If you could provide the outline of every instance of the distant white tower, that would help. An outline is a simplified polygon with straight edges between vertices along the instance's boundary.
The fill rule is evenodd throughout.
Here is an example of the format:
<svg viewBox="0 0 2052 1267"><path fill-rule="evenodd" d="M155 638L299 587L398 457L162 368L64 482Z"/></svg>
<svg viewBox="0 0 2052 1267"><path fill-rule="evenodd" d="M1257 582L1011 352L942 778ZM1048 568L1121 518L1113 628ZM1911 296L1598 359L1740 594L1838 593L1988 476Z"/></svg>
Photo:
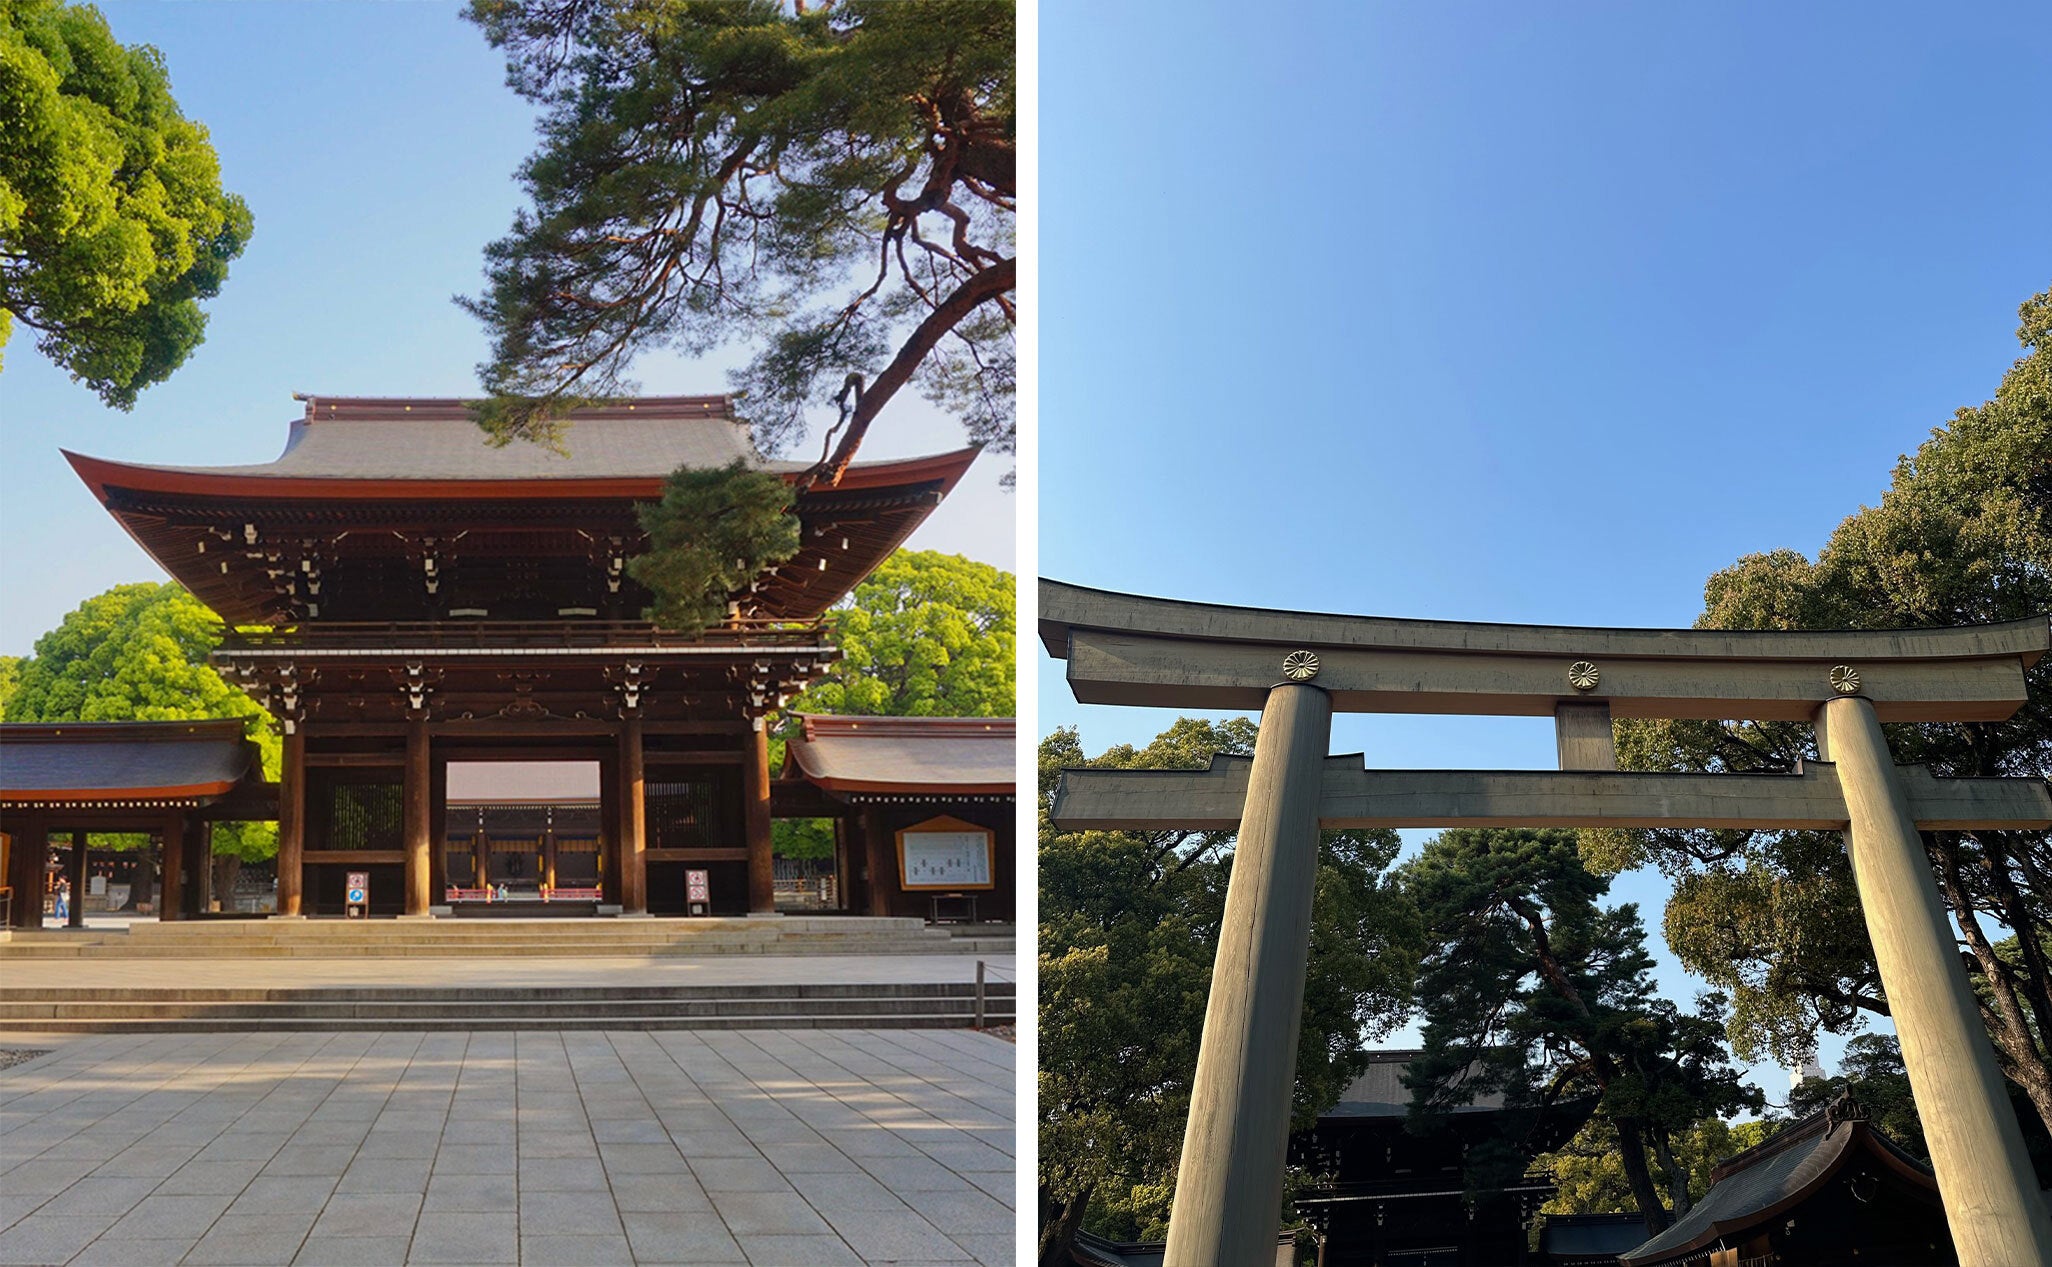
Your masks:
<svg viewBox="0 0 2052 1267"><path fill-rule="evenodd" d="M1791 1091L1811 1079L1821 1080L1829 1076L1813 1050L1799 1065L1790 1069L1789 1074Z"/></svg>

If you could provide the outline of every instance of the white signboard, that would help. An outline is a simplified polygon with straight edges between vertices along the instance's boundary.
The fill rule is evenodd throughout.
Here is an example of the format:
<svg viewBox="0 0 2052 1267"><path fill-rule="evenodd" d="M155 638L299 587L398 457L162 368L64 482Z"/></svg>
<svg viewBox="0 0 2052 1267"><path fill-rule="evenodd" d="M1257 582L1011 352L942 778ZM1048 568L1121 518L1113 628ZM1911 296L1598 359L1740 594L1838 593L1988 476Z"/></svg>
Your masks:
<svg viewBox="0 0 2052 1267"><path fill-rule="evenodd" d="M993 887L991 859L991 833L979 830L907 830L900 833L903 888L908 889L957 889Z"/></svg>

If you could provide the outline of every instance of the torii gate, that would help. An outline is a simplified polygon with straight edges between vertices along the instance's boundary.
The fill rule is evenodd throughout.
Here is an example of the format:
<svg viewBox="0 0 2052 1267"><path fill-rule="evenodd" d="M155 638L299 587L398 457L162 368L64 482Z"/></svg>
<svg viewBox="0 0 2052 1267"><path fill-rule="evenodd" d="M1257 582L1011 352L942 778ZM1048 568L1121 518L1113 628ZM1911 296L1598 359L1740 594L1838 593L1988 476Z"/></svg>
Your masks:
<svg viewBox="0 0 2052 1267"><path fill-rule="evenodd" d="M1798 632L1604 629L1457 623L1271 611L1153 599L1040 581L1040 635L1081 703L1262 711L1254 756L1216 758L1207 772L1065 771L1052 816L1063 830L1239 829L1171 1219L1166 1267L1234 1267L1271 1261L1279 1212L1320 828L1487 826L1794 828L1843 830L1868 928L1962 1267L2052 1264L2052 1231L1919 836L1920 830L2052 827L2052 792L2037 778L1945 779L1892 763L1880 722L2002 721L2026 702L2024 671L2052 645L2046 618L1935 630ZM1374 771L1326 754L1332 711L1555 716L1561 772ZM1786 775L1616 773L1612 717L1812 721L1823 760Z"/></svg>

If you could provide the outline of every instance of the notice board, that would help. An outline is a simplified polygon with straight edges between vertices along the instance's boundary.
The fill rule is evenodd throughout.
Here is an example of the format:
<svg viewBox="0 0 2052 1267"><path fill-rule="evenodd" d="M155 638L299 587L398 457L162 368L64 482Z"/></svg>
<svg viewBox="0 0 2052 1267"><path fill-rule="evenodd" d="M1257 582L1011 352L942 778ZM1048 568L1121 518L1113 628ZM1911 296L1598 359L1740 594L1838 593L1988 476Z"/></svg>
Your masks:
<svg viewBox="0 0 2052 1267"><path fill-rule="evenodd" d="M896 832L901 888L906 891L942 890L955 891L994 889L995 832L953 817L941 816L918 823Z"/></svg>

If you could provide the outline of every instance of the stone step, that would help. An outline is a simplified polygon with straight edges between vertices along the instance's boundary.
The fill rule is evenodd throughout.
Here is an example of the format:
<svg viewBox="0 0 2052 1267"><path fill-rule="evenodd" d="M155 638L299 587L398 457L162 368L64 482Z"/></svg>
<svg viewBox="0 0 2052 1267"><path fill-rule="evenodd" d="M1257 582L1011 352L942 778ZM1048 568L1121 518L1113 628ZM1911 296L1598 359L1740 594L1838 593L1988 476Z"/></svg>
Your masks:
<svg viewBox="0 0 2052 1267"><path fill-rule="evenodd" d="M0 990L0 1028L37 1031L119 1032L260 1030L439 1029L754 1028L781 1024L805 1027L966 1026L974 1024L975 988L972 983L929 983L613 987L612 986L463 989L375 987L301 988L117 988L102 990L43 986ZM985 1024L1013 1024L1017 997L1010 983L989 983L985 992Z"/></svg>
<svg viewBox="0 0 2052 1267"><path fill-rule="evenodd" d="M318 959L402 958L632 957L681 958L738 955L957 955L966 953L1013 954L1014 943L981 941L940 943L883 941L856 943L771 942L767 943L576 942L540 944L459 944L397 941L379 944L332 944L276 943L241 946L141 946L87 942L51 943L17 942L0 946L0 962L18 959L109 959L313 958Z"/></svg>
<svg viewBox="0 0 2052 1267"><path fill-rule="evenodd" d="M485 1032L489 1031L684 1030L959 1028L970 1028L972 1017L952 1014L915 1014L682 1018L663 1016L611 1016L599 1021L584 1018L487 1016L366 1021L281 1017L254 1022L246 1019L116 1019L100 1018L9 1021L9 1028L25 1032L72 1033L170 1033L324 1032L372 1027L380 1030ZM986 1016L986 1026L1008 1026L1016 1023L1010 1013L992 1013Z"/></svg>
<svg viewBox="0 0 2052 1267"><path fill-rule="evenodd" d="M132 1002L172 999L196 1002L365 1002L443 999L457 1002L536 1001L544 1002L755 999L826 1000L880 996L940 998L974 998L976 986L969 982L825 982L650 985L469 986L297 986L113 987L37 986L0 988L0 1002L63 1002L85 1000ZM1012 982L986 981L986 998L1014 997L1017 989Z"/></svg>
<svg viewBox="0 0 2052 1267"><path fill-rule="evenodd" d="M646 935L651 930L682 936L744 931L751 935L896 933L947 936L953 926L932 926L912 917L859 917L831 918L780 916L751 918L696 918L635 917L506 919L483 920L448 917L415 920L380 918L361 921L335 918L148 921L133 923L126 934L136 938L243 937L256 936L380 936L396 930L429 930L444 936L496 936L511 930L534 936L601 934Z"/></svg>
<svg viewBox="0 0 2052 1267"><path fill-rule="evenodd" d="M284 1004L258 1003L132 1002L0 1002L0 1029L26 1020L95 1018L138 1019L177 1018L214 1019L255 1019L277 1016L377 1022L402 1019L457 1018L474 1015L493 1016L574 1017L596 1022L612 1016L716 1017L725 1016L801 1016L818 1018L855 1014L929 1013L939 1015L972 1013L974 1000L954 999L867 997L835 1000L636 1000L561 1002L504 1000L482 1003L448 1001L312 1002Z"/></svg>

